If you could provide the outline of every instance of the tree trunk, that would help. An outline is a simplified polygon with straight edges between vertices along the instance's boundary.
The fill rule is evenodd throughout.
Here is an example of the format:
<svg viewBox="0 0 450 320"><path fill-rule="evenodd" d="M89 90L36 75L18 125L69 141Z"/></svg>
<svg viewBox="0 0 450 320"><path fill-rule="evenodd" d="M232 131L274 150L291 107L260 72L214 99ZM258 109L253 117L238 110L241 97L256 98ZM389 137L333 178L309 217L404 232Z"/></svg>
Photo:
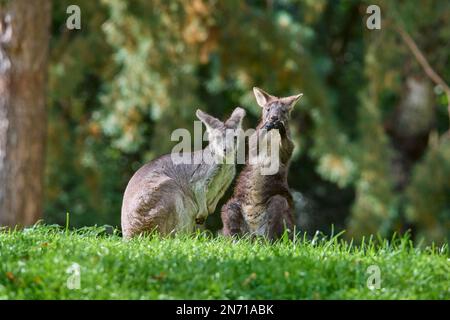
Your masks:
<svg viewBox="0 0 450 320"><path fill-rule="evenodd" d="M46 128L46 117L45 96L51 5L50 0L12 0L0 2L0 226L30 225L36 222L42 216L43 192L43 180Z"/></svg>

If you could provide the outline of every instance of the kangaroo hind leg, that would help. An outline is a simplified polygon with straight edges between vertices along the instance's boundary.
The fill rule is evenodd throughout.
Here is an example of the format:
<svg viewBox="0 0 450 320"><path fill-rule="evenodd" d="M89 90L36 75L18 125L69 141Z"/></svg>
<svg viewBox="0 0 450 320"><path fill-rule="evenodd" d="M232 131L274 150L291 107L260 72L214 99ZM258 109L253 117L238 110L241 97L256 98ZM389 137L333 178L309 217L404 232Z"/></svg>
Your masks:
<svg viewBox="0 0 450 320"><path fill-rule="evenodd" d="M286 198L280 195L277 195L270 198L268 202L267 210L268 218L268 236L271 240L280 238L286 229L290 230L292 233L294 230L294 221L291 208Z"/></svg>
<svg viewBox="0 0 450 320"><path fill-rule="evenodd" d="M244 228L245 221L244 220L240 204L235 201L231 200L222 207L221 217L223 224L223 235L228 236L241 235Z"/></svg>

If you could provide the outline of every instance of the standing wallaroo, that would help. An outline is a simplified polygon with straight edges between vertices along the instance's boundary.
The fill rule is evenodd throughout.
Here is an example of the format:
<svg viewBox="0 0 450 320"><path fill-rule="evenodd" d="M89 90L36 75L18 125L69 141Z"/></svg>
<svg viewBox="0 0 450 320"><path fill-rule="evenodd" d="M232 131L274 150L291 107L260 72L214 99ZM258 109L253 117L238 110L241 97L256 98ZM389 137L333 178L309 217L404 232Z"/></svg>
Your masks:
<svg viewBox="0 0 450 320"><path fill-rule="evenodd" d="M271 155L270 159L265 155L258 154L260 160L252 163L248 160L237 181L233 196L222 208L223 234L228 236L248 234L258 236L264 236L273 240L281 237L285 229L294 230L293 199L288 186L287 177L290 160L294 147L290 134L288 122L290 117L290 113L302 94L281 98L270 95L259 88L253 88L257 102L262 109L262 118L256 129L255 133L250 138L250 143L256 134L259 145L263 139L277 139L278 153ZM267 160L278 163L277 172L265 173L263 168Z"/></svg>
<svg viewBox="0 0 450 320"><path fill-rule="evenodd" d="M202 225L209 213L213 213L219 201L233 180L236 172L234 158L238 147L234 141L234 137L229 133L239 131L246 112L241 108L236 108L228 120L224 123L198 109L196 115L207 128L209 144L205 149L192 152L188 154L187 161L174 161L173 154L167 154L146 164L137 171L128 183L123 200L121 218L123 237L128 238L141 234L155 231L163 235L168 235L180 232L188 233L193 231L196 225Z"/></svg>

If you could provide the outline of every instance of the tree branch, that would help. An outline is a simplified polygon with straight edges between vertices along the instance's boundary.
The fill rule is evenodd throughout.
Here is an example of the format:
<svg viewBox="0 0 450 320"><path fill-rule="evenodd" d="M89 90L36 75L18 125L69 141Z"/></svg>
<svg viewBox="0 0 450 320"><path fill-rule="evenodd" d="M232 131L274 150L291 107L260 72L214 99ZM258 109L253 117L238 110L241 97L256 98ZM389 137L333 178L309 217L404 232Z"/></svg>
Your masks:
<svg viewBox="0 0 450 320"><path fill-rule="evenodd" d="M421 66L428 77L436 84L441 86L446 94L448 106L447 106L449 118L450 122L450 88L447 84L434 70L430 65L424 55L418 47L412 38L404 29L397 25L395 28L397 32L398 32L402 39L411 51L415 57L418 62ZM450 134L450 128L449 131Z"/></svg>

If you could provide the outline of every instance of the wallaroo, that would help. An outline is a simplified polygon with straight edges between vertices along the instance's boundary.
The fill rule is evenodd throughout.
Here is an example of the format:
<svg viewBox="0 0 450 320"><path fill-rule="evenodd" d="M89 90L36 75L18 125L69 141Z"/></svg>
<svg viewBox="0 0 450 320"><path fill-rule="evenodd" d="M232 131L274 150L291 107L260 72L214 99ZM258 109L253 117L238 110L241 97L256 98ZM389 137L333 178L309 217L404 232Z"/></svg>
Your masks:
<svg viewBox="0 0 450 320"><path fill-rule="evenodd" d="M221 159L235 156L237 145L226 136L228 129L240 130L245 113L243 109L238 107L233 112L229 119L223 122L197 109L196 115L206 126L210 142L205 149L189 153L192 159L213 158L217 161L190 161L186 163L174 163L171 154L165 155L146 164L137 171L127 185L123 200L121 217L123 237L127 238L147 232L156 231L163 235L167 235L179 232L192 232L197 225L202 225L209 213L214 211L218 202L229 186L235 175L235 164L231 161L220 161Z"/></svg>
<svg viewBox="0 0 450 320"><path fill-rule="evenodd" d="M285 229L293 230L294 226L293 209L293 198L288 187L287 178L290 160L294 147L291 137L288 123L292 109L302 94L282 98L278 98L269 94L258 88L253 88L254 94L259 105L262 109L262 117L254 133L259 141L278 139L279 143L279 168L273 175L262 174L262 169L267 166L267 162L274 161L269 157L259 156L257 164L248 162L239 176L233 196L222 208L221 215L224 227L223 234L229 236L246 234L266 236L270 239L280 238Z"/></svg>

